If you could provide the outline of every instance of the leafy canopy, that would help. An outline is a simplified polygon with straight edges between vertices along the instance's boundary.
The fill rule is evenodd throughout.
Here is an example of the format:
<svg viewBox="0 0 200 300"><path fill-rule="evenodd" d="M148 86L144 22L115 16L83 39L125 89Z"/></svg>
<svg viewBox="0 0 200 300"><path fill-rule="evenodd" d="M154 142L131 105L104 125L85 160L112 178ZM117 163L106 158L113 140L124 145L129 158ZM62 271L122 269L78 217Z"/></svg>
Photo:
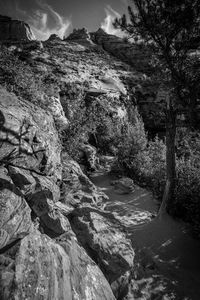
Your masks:
<svg viewBox="0 0 200 300"><path fill-rule="evenodd" d="M153 48L153 53L155 54L163 76L162 80L170 84L175 88L176 100L181 101L182 104L189 105L196 100L200 93L199 81L200 77L199 66L200 66L199 61L194 55L190 55L189 50L197 48L200 42L200 0L132 0L133 4L133 7L128 6L129 18L128 22L125 14L121 18L115 20L114 25L126 32L131 36L141 40L148 44L148 46Z"/></svg>

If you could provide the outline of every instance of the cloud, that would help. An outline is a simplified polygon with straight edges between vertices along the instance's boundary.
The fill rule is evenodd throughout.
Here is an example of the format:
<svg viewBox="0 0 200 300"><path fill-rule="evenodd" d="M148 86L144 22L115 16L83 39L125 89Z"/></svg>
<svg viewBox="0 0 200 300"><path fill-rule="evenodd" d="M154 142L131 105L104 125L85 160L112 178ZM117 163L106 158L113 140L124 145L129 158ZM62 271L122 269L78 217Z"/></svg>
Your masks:
<svg viewBox="0 0 200 300"><path fill-rule="evenodd" d="M121 0L121 1L126 7L131 4L129 2L131 1L128 0Z"/></svg>
<svg viewBox="0 0 200 300"><path fill-rule="evenodd" d="M37 8L33 9L28 13L28 17L26 17L26 21L30 26L34 34L38 40L44 40L48 39L51 34L57 34L61 39L65 36L72 25L71 18L67 18L63 17L57 12L48 4L45 2L41 0L36 0ZM27 16L27 12L20 8L19 5L16 5L16 9L18 13L22 15Z"/></svg>
<svg viewBox="0 0 200 300"><path fill-rule="evenodd" d="M124 35L124 33L119 29L114 28L113 23L116 18L120 18L120 14L116 11L109 5L107 5L105 9L106 17L102 23L101 22L101 27L106 33L114 35L121 37L125 36Z"/></svg>

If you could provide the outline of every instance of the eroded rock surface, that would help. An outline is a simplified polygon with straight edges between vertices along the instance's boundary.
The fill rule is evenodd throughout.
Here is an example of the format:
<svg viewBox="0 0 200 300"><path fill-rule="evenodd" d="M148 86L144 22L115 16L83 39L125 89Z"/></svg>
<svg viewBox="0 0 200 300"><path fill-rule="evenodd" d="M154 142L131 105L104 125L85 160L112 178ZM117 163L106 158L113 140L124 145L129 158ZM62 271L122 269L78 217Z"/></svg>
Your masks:
<svg viewBox="0 0 200 300"><path fill-rule="evenodd" d="M6 168L0 168L0 249L4 248L11 243L23 237L28 234L32 226L31 215L31 211L22 194L20 190L15 186L13 182L9 176Z"/></svg>
<svg viewBox="0 0 200 300"><path fill-rule="evenodd" d="M122 194L127 194L133 192L135 189L134 181L131 179L127 177L123 177L117 180L112 181L111 184L112 185L113 185L118 192Z"/></svg>
<svg viewBox="0 0 200 300"><path fill-rule="evenodd" d="M9 299L31 299L35 300L40 299L61 299L102 300L114 300L115 298L108 283L100 270L77 243L75 238L72 233L62 237L56 242L52 240L47 236L40 233L36 229L22 240L20 244L19 249L16 254L15 265L15 276L14 278L11 265L4 263L4 269L1 273L1 279L4 278L3 284L8 283L14 286L13 290L8 291L6 286L1 285L1 292L4 300L5 291ZM4 262L7 260L4 255Z"/></svg>
<svg viewBox="0 0 200 300"><path fill-rule="evenodd" d="M71 229L69 215L76 209L77 205L89 207L101 205L106 196L94 185L82 171L79 165L67 156L63 155L61 163L61 144L58 136L56 120L54 112L50 113L49 109L45 110L30 103L19 99L2 88L0 94L0 107L1 111L0 118L0 138L1 142L0 153L0 244L0 296L1 300L14 299L63 299L72 300L76 299L91 300L111 300L115 298L108 282L98 267L78 244L76 238Z"/></svg>
<svg viewBox="0 0 200 300"><path fill-rule="evenodd" d="M82 171L79 165L74 161L68 158L63 161L63 169L62 192L62 196L61 201L67 205L70 205L76 208L77 207L85 206L102 207L104 202L107 198L104 192L103 192L92 183L89 179Z"/></svg>
<svg viewBox="0 0 200 300"><path fill-rule="evenodd" d="M112 214L89 208L82 208L74 211L72 214L71 221L72 227L76 234L78 239L80 242L100 267L111 285L112 289L117 297L121 294L126 287L129 274L130 271L134 265L134 258L135 254L130 241L127 237L125 230L123 233L123 226L114 218Z"/></svg>
<svg viewBox="0 0 200 300"><path fill-rule="evenodd" d="M37 173L54 177L56 180L61 177L61 165L60 158L61 146L59 142L58 135L52 116L46 111L30 103L18 99L14 94L10 94L3 89L0 89L0 118L1 126L0 139L1 143L0 154L0 159L10 162L14 165L25 169L32 170Z"/></svg>
<svg viewBox="0 0 200 300"><path fill-rule="evenodd" d="M150 65L149 63L150 57L150 53L149 49L148 49L142 45L132 44L126 42L121 38L118 37L114 35L107 34L103 29L99 29L98 31L91 33L91 37L94 42L103 47L103 49L107 51L113 55L121 59L122 61L127 62L131 65L138 71L142 72L149 73L150 69Z"/></svg>
<svg viewBox="0 0 200 300"><path fill-rule="evenodd" d="M0 15L0 41L31 41L35 39L34 35L29 25L23 22L24 21L13 20L9 17L3 16Z"/></svg>
<svg viewBox="0 0 200 300"><path fill-rule="evenodd" d="M37 105L19 99L0 87L0 240L0 299L5 300L33 299L94 300L111 300L116 298L121 300L144 299L164 299L166 282L155 269L155 263L135 247L135 239L130 240L132 228L148 222L152 219L152 214L132 206L133 196L136 202L138 190L130 179L124 178L114 182L115 197L108 203L104 190L110 196L109 185L98 189L84 173L79 164L72 160L66 152L61 153L61 142L58 135L64 130L68 129L69 121L73 120L75 101L81 101L88 107L92 104L98 105L114 118L121 120L129 117L129 112L123 104L131 98L141 109L149 122L147 126L155 126L160 107L165 97L163 91L158 92L158 87L149 76L149 51L141 45L132 45L100 31L91 35L84 29L73 32L69 38L62 40L55 34L43 43L29 42L26 34L26 43L17 43L24 35L15 34L15 43L9 47L9 51L20 54L19 57L33 68L35 72L50 81L56 79L58 85L54 91L49 90L42 93L34 101ZM86 143L82 150L87 157L90 169L96 169L98 162L95 148ZM101 157L100 162L106 170L113 159L112 157ZM0 22L6 26L10 19L0 17ZM149 109L156 98L155 108ZM140 191L146 200L145 191ZM54 74L50 77L46 78L46 74ZM126 197L126 201L122 201L121 197ZM114 58L113 54L121 59Z"/></svg>
<svg viewBox="0 0 200 300"><path fill-rule="evenodd" d="M92 45L93 43L90 37L90 35L87 29L85 28L81 28L83 29L74 29L72 33L65 39L69 41L74 41L84 45L88 45L86 44Z"/></svg>

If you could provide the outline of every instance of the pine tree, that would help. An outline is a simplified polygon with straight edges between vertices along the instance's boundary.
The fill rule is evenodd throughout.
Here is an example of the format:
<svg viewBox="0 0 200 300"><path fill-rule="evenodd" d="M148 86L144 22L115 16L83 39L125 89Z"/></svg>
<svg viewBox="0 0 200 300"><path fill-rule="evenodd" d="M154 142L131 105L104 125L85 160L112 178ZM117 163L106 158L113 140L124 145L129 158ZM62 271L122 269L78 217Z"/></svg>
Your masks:
<svg viewBox="0 0 200 300"><path fill-rule="evenodd" d="M200 92L200 64L197 58L190 54L191 49L196 49L200 43L200 0L132 0L133 7L128 6L129 20L125 14L119 19L115 19L114 26L120 28L131 36L143 42L152 49L158 63L160 72L159 78L160 82L166 91L166 144L167 148L166 159L166 185L160 212L170 211L174 198L174 194L176 182L175 146L177 113L180 109L189 111L190 121L190 126L193 127L197 126L195 109Z"/></svg>

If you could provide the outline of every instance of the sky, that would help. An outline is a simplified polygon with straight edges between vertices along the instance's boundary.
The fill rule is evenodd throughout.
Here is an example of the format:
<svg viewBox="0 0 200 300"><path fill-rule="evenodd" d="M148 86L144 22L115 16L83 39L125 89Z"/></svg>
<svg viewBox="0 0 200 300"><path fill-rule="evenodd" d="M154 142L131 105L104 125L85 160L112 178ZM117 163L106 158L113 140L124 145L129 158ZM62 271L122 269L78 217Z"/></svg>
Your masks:
<svg viewBox="0 0 200 300"><path fill-rule="evenodd" d="M62 38L72 32L74 28L79 29L84 27L91 31L95 31L100 27L106 31L107 33L122 36L122 34L120 30L113 28L112 23L115 18L127 12L127 7L131 2L131 0L0 0L0 14L9 16L14 19L23 20L29 24L36 38L40 40L46 40L51 34L56 33Z"/></svg>

